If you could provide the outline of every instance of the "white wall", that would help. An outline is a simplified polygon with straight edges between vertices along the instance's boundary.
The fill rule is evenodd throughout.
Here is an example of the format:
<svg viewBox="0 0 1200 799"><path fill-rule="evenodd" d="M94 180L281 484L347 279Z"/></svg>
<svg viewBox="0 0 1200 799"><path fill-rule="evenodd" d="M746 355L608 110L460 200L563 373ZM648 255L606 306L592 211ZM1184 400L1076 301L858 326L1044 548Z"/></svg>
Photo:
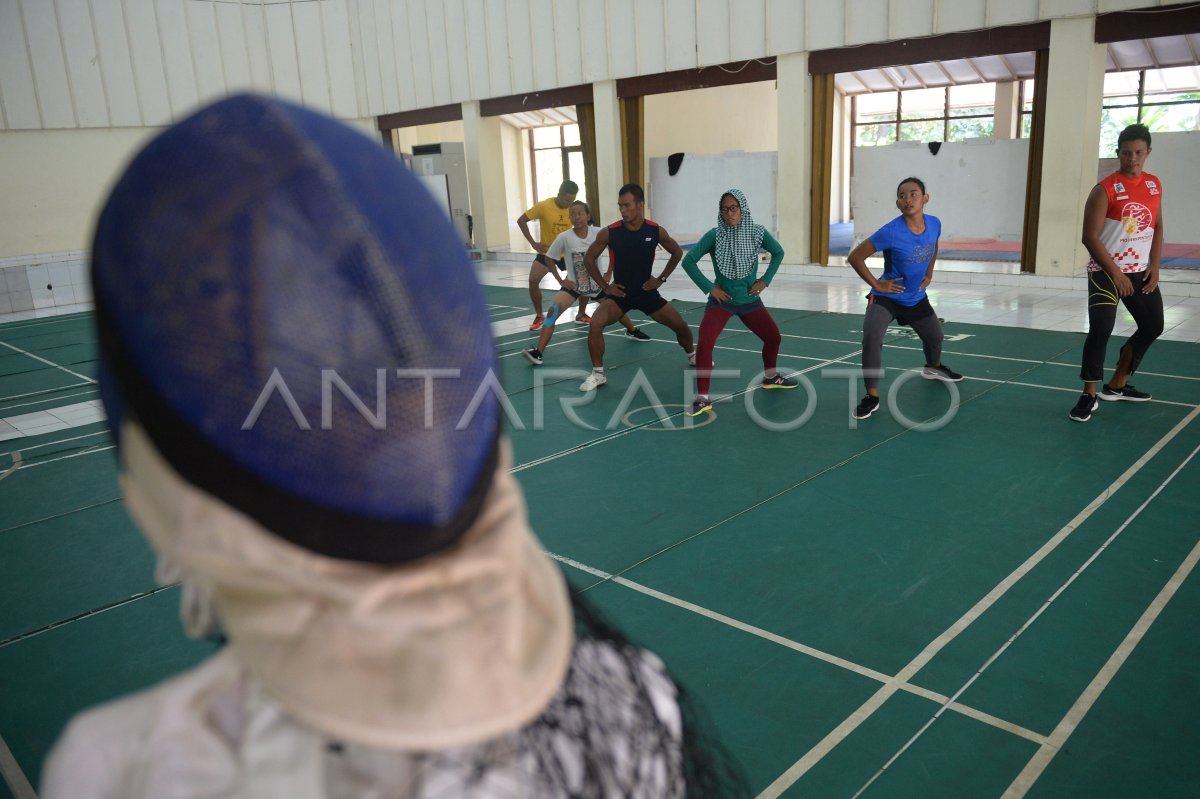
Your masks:
<svg viewBox="0 0 1200 799"><path fill-rule="evenodd" d="M528 133L505 122L501 122L501 142L504 155L504 205L507 210L506 217L509 229L508 242L510 249L519 249L532 251L516 223L516 219L529 208L526 186L530 183L529 172L524 168L528 161Z"/></svg>
<svg viewBox="0 0 1200 799"><path fill-rule="evenodd" d="M925 182L930 199L927 210L943 222L942 240L960 238L992 238L1003 241L1019 241L1022 234L1028 140L978 139L960 143L944 143L935 157L924 143L902 142L885 146L855 148L855 173L852 191L856 241L861 241L898 214L895 204L895 193L900 180L914 175Z"/></svg>
<svg viewBox="0 0 1200 799"><path fill-rule="evenodd" d="M777 105L774 81L768 81L734 86L718 87L645 96L644 101L644 147L647 159L668 155L677 152L706 155L733 150L752 152L778 150Z"/></svg>
<svg viewBox="0 0 1200 799"><path fill-rule="evenodd" d="M95 218L115 179L133 153L158 132L156 128L0 132L0 214L0 257L88 250Z"/></svg>
<svg viewBox="0 0 1200 799"><path fill-rule="evenodd" d="M464 142L463 122L460 120L415 126L393 130L393 141L397 152L403 152L411 154L413 146L418 145L448 142Z"/></svg>
<svg viewBox="0 0 1200 799"><path fill-rule="evenodd" d="M719 193L733 186L744 190L759 223L767 224L767 215L773 221L775 213L774 169L778 142L777 101L774 81L645 96L644 103L644 151L648 214L667 227L671 234L692 241L715 224L715 209ZM758 189L761 168L741 179L737 165L767 163L750 157L748 153L769 153L770 195ZM674 153L684 153L684 168L676 178L669 177L665 158Z"/></svg>
<svg viewBox="0 0 1200 799"><path fill-rule="evenodd" d="M771 152L748 153L728 152L718 155L686 155L676 175L670 177L667 158L651 158L649 186L653 197L653 203L648 202L648 215L664 226L680 242L694 242L705 232L716 225L719 198L728 188L737 188L744 192L754 220L774 234L778 233L776 209L777 153Z"/></svg>
<svg viewBox="0 0 1200 799"><path fill-rule="evenodd" d="M1147 170L1161 178L1164 188L1162 211L1165 240L1170 243L1200 244L1200 135L1200 131L1153 133L1152 153L1146 165Z"/></svg>

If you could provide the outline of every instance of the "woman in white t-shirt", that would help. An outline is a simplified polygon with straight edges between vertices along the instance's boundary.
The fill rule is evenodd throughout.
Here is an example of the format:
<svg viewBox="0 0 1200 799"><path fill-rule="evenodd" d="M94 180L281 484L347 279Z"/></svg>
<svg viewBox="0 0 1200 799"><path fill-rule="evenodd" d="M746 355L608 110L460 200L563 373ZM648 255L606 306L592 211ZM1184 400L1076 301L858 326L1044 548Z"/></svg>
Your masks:
<svg viewBox="0 0 1200 799"><path fill-rule="evenodd" d="M568 278L564 280L553 272L561 287L547 312L536 347L523 353L526 359L536 366L543 363L543 353L553 334L555 325L575 301L579 299L579 310L576 317L577 323L585 324L591 321L586 312L587 302L600 298L603 292L588 273L583 261L585 253L595 241L601 228L591 225L590 209L584 201L574 201L569 209L569 215L573 228L559 234L547 251L547 257L553 259L564 259L568 266ZM619 319L626 329L626 338L647 342L651 338L635 326L626 313ZM610 265L605 272L605 279L611 281L612 273Z"/></svg>

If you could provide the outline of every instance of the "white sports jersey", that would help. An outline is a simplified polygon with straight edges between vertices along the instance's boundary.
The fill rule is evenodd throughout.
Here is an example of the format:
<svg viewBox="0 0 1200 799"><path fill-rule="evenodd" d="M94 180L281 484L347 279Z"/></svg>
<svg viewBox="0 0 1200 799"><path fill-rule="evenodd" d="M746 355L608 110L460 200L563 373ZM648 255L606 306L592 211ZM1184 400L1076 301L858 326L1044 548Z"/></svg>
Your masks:
<svg viewBox="0 0 1200 799"><path fill-rule="evenodd" d="M600 294L600 289L588 273L584 265L584 256L589 248L595 241L601 229L595 226L588 226L586 237L581 238L571 229L564 231L558 235L548 250L547 256L553 260L565 259L570 268L579 294L593 298ZM604 269L602 260L607 258L603 255L597 258L597 264L602 273Z"/></svg>

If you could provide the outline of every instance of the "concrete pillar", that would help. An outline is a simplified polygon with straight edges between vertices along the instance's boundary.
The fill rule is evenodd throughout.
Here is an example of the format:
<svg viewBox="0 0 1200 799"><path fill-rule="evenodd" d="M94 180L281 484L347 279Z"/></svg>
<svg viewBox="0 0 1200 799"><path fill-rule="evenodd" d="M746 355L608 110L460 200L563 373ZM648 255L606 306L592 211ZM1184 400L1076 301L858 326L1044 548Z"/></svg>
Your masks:
<svg viewBox="0 0 1200 799"><path fill-rule="evenodd" d="M811 199L811 78L808 72L807 53L792 53L777 56L778 143L777 172L777 210L780 243L786 251L785 260L789 263L809 263Z"/></svg>
<svg viewBox="0 0 1200 799"><path fill-rule="evenodd" d="M475 248L485 252L491 247L509 247L509 242L503 151L500 117L481 117L478 101L463 102L463 130Z"/></svg>
<svg viewBox="0 0 1200 799"><path fill-rule="evenodd" d="M993 139L1012 139L1017 138L1020 122L1019 91L1019 81L1007 81L996 84Z"/></svg>
<svg viewBox="0 0 1200 799"><path fill-rule="evenodd" d="M834 120L833 127L835 136L832 149L831 182L831 223L844 223L850 220L850 202L849 191L850 157L853 145L850 138L852 128L850 116L850 99L837 93L834 103Z"/></svg>
<svg viewBox="0 0 1200 799"><path fill-rule="evenodd" d="M1047 85L1037 89L1046 92L1047 109L1035 270L1039 276L1068 276L1081 272L1089 256L1081 242L1084 201L1096 180L1106 45L1094 43L1094 17L1052 20Z"/></svg>
<svg viewBox="0 0 1200 799"><path fill-rule="evenodd" d="M602 227L620 218L617 209L619 187L624 183L623 176L620 119L620 104L617 96L615 79L593 83L593 102L595 113L597 176L598 180L597 193L599 208L593 211L594 223Z"/></svg>

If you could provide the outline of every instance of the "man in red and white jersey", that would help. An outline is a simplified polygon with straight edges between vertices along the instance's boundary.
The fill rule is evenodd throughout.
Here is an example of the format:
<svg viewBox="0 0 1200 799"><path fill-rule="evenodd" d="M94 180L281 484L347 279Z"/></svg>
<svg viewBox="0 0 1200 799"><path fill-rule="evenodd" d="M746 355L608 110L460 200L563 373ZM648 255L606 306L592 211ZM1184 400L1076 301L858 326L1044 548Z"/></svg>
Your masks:
<svg viewBox="0 0 1200 799"><path fill-rule="evenodd" d="M1098 183L1090 193L1085 207L1082 242L1092 257L1087 266L1089 282L1089 330L1083 350L1081 374L1085 390L1068 416L1074 421L1087 422L1102 400L1148 401L1152 395L1135 389L1127 380L1136 371L1147 349L1163 331L1164 318L1162 297L1158 289L1163 233L1161 214L1162 181L1142 169L1151 152L1151 133L1145 125L1136 124L1126 127L1117 138L1119 170ZM1097 392L1097 384L1102 382L1107 343L1115 323L1118 299L1123 303L1138 325L1136 331L1122 347L1111 379Z"/></svg>

